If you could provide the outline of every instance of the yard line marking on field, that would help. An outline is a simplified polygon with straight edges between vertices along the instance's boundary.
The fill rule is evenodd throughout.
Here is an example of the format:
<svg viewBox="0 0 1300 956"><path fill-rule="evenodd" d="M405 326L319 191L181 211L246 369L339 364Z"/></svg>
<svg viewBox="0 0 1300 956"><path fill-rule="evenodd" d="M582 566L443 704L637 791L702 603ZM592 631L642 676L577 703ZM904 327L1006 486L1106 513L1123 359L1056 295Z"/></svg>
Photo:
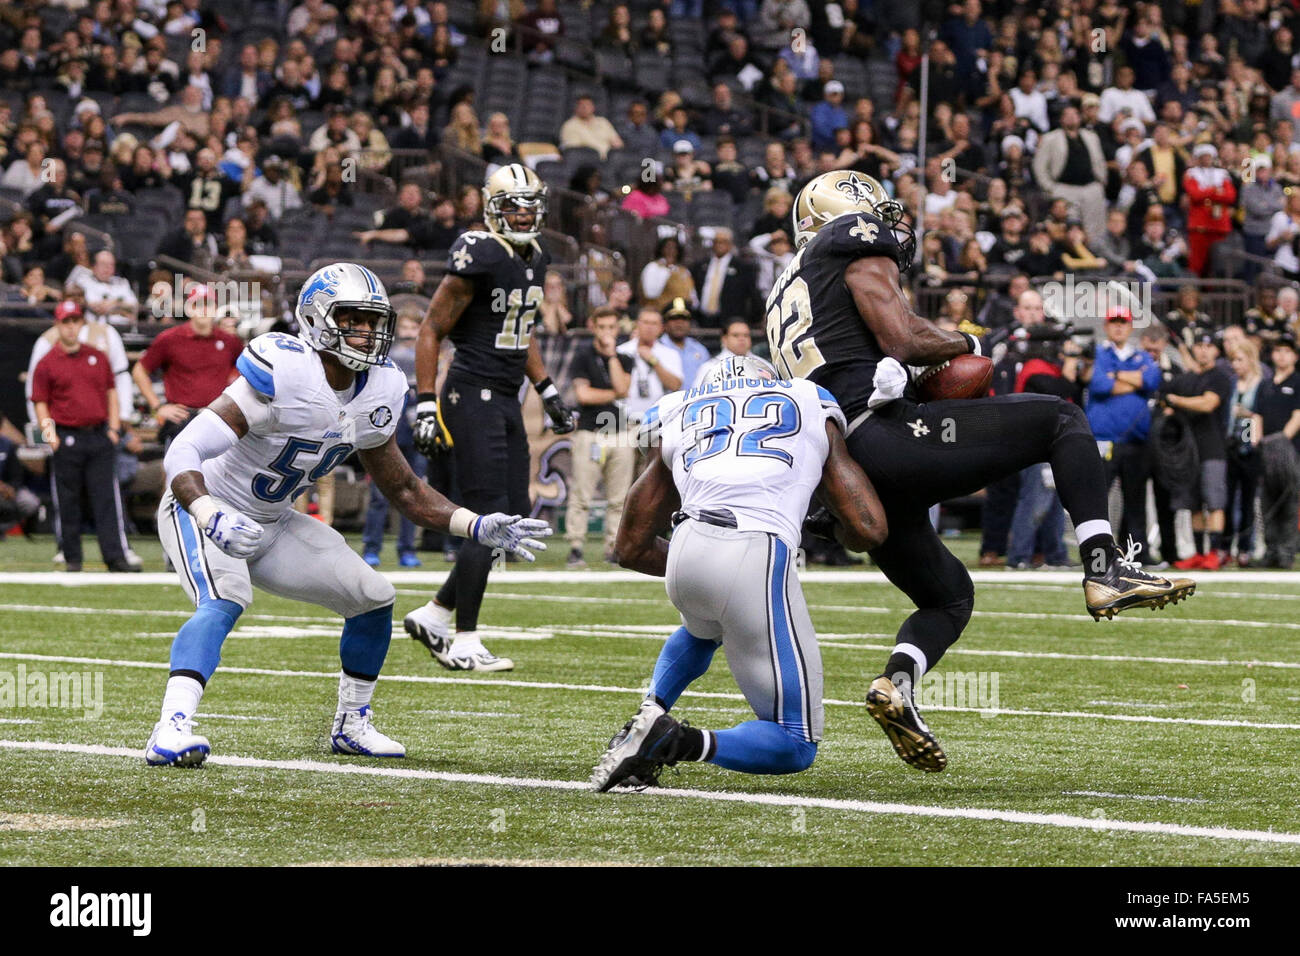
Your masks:
<svg viewBox="0 0 1300 956"><path fill-rule="evenodd" d="M262 716L199 712L194 714L195 720L208 719L245 721L270 722L282 719L277 717L267 716Z"/></svg>
<svg viewBox="0 0 1300 956"><path fill-rule="evenodd" d="M22 718L0 718L0 724L34 724L38 722L34 719Z"/></svg>
<svg viewBox="0 0 1300 956"><path fill-rule="evenodd" d="M106 572L71 573L51 570L27 572L0 572L0 585L44 585L68 587L167 585L179 588L179 580L175 572L145 572L129 575ZM636 572L621 570L598 571L524 570L505 569L492 572L492 581L498 584L654 584L662 588L662 581ZM1080 585L1080 571L1023 571L970 569L969 574L974 583ZM1300 587L1300 573L1293 571L1235 571L1228 572L1184 572L1199 583L1226 584L1283 584ZM803 583L856 585L889 583L883 572L871 570L838 571L805 569L798 573ZM380 571L392 584L425 587L440 586L450 573L446 571Z"/></svg>
<svg viewBox="0 0 1300 956"><path fill-rule="evenodd" d="M936 806L778 794L668 788L652 788L637 796L589 797L594 800L689 799L727 803L813 808L863 814L958 819L1109 832L1124 832L1293 845L1300 845L1300 833L1185 825L1154 821L1129 821L988 808ZM448 783L565 791L589 791L587 781L502 776L302 760L281 760L221 755L208 757L208 765L433 781ZM0 740L0 748L27 751L122 757L138 761L140 753L136 749L90 744Z"/></svg>
<svg viewBox="0 0 1300 956"><path fill-rule="evenodd" d="M1113 799L1123 799L1139 801L1155 801L1191 804L1205 804L1211 801L1201 798L1180 797L1164 795L1138 795L1091 791L1063 791L1064 796L1083 796Z"/></svg>
<svg viewBox="0 0 1300 956"><path fill-rule="evenodd" d="M1028 716L1058 718L1104 720L1137 723L1154 723L1269 730L1300 730L1300 723L1268 723L1221 719L1115 714L1079 711L1052 711L930 705L926 710L977 714L984 716ZM643 696L646 689L601 685L485 678L450 677L423 675L385 675L380 680L395 683L439 684L573 691L632 695L636 698ZM0 659L15 659L161 670L170 669L168 662L151 662L0 652ZM326 679L337 680L339 671L300 671L242 667L222 667L222 673L229 674ZM734 692L706 692L687 689L682 697L723 700L744 701L744 695ZM864 702L827 698L822 702L827 706L864 707Z"/></svg>
<svg viewBox="0 0 1300 956"><path fill-rule="evenodd" d="M418 710L413 713L424 715L441 716L466 717L510 718L521 716L516 713L484 711L440 710Z"/></svg>

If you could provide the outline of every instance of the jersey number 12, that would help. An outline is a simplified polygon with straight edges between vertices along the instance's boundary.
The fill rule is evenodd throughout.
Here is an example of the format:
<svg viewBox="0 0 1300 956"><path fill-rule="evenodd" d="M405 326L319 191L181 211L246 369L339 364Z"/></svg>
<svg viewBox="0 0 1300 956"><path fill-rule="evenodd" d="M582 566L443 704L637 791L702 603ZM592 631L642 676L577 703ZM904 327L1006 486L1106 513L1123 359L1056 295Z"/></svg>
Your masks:
<svg viewBox="0 0 1300 956"><path fill-rule="evenodd" d="M517 287L511 290L505 301L507 308L501 331L496 335L495 344L497 349L520 350L529 348L531 328L535 320L538 307L543 297L542 289L538 286L530 286L525 294ZM498 294L504 290L497 290Z"/></svg>

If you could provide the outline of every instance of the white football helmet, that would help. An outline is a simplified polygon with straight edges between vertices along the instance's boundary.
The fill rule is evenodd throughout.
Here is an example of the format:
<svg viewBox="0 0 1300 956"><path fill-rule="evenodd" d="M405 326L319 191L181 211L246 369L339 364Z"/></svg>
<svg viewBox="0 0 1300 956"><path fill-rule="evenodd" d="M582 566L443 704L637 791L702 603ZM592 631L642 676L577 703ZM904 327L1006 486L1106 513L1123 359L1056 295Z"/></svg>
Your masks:
<svg viewBox="0 0 1300 956"><path fill-rule="evenodd" d="M774 367L762 358L751 354L742 356L729 356L718 361L716 365L703 380L702 385L709 387L720 386L730 380L744 380L777 381L780 377Z"/></svg>
<svg viewBox="0 0 1300 956"><path fill-rule="evenodd" d="M383 364L386 360L395 336L396 315L382 283L372 271L360 265L344 262L320 268L306 281L300 293L295 310L300 337L315 350L332 354L347 368L356 371ZM347 333L349 337L365 336L367 344L364 349L352 346L339 328L338 317L342 312L354 310L375 313L374 329Z"/></svg>

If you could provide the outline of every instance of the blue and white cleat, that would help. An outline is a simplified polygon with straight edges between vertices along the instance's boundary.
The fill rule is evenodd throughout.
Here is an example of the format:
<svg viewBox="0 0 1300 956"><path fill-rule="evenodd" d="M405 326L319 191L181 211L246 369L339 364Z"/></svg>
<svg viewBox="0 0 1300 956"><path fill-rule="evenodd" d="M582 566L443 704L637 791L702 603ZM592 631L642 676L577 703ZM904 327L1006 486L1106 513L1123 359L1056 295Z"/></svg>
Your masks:
<svg viewBox="0 0 1300 956"><path fill-rule="evenodd" d="M396 758L403 758L406 754L404 746L377 730L371 721L372 709L368 704L357 711L343 711L336 713L331 738L332 752L340 754Z"/></svg>
<svg viewBox="0 0 1300 956"><path fill-rule="evenodd" d="M145 754L146 763L151 766L199 767L210 753L210 744L206 738L193 733L193 719L178 711L168 719L159 721L155 726L147 744Z"/></svg>

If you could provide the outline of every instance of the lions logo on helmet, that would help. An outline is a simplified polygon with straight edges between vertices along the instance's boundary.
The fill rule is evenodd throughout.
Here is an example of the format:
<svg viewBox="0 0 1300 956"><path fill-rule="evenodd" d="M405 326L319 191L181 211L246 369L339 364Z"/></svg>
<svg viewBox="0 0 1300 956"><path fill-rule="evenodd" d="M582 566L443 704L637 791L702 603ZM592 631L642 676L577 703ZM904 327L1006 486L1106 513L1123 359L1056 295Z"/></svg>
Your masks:
<svg viewBox="0 0 1300 956"><path fill-rule="evenodd" d="M356 371L384 364L394 339L396 317L382 282L368 269L353 263L340 263L319 269L308 278L300 293L295 311L300 337L315 350L332 354L347 368ZM349 310L374 313L375 321L372 329L340 330L338 317ZM348 338L364 338L365 348L350 345Z"/></svg>
<svg viewBox="0 0 1300 956"><path fill-rule="evenodd" d="M516 245L528 245L540 235L547 208L547 186L534 171L519 163L513 163L502 167L488 177L482 190L486 223L490 230ZM521 223L511 221L517 218L531 220Z"/></svg>
<svg viewBox="0 0 1300 956"><path fill-rule="evenodd" d="M777 381L780 377L774 367L763 359L753 355L728 356L720 361L701 383L706 387L717 387L734 380Z"/></svg>
<svg viewBox="0 0 1300 956"><path fill-rule="evenodd" d="M916 240L911 225L904 221L905 210L901 203L890 198L881 183L872 177L852 170L837 170L814 177L799 193L792 213L794 224L796 247L803 247L826 224L842 215L868 213L883 221L892 231L899 246L898 265L901 270L911 266L915 254Z"/></svg>

